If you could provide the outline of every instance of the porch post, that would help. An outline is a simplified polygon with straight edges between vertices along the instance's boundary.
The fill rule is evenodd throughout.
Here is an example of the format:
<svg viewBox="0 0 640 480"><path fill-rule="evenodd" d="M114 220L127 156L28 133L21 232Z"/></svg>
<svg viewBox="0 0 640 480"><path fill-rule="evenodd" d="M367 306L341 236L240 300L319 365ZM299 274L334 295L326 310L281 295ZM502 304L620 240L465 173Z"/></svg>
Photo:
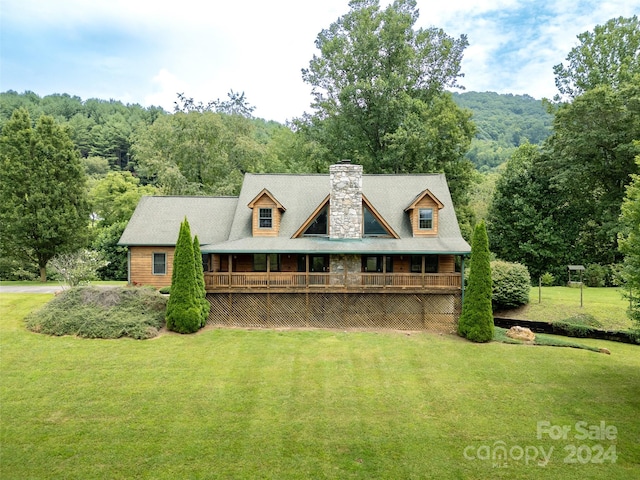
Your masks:
<svg viewBox="0 0 640 480"><path fill-rule="evenodd" d="M343 255L343 264L344 276L343 285L346 289L346 287L348 283L348 263L347 256L345 255Z"/></svg>
<svg viewBox="0 0 640 480"><path fill-rule="evenodd" d="M421 265L422 285L423 289L425 287L425 283L426 277L425 279L426 267L426 259L425 255L422 255L421 258Z"/></svg>
<svg viewBox="0 0 640 480"><path fill-rule="evenodd" d="M383 279L383 288L385 288L387 287L386 274L386 260L387 256L385 255L383 255L383 263L382 267Z"/></svg>
<svg viewBox="0 0 640 480"><path fill-rule="evenodd" d="M307 254L305 254L305 270L306 286L308 289L309 285L309 274L310 266L309 255Z"/></svg>
<svg viewBox="0 0 640 480"><path fill-rule="evenodd" d="M228 257L228 287L231 288L232 286L232 264L233 258L232 254L229 254Z"/></svg>
<svg viewBox="0 0 640 480"><path fill-rule="evenodd" d="M267 288L270 288L270 254L267 253L266 256L266 267L267 273L266 271L267 279Z"/></svg>

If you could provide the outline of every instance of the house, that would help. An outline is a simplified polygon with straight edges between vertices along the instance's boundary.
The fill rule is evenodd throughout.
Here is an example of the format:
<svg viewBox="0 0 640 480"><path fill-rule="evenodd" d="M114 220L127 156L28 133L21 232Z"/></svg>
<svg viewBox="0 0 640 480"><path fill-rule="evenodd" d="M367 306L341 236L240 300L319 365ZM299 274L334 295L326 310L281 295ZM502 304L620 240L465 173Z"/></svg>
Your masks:
<svg viewBox="0 0 640 480"><path fill-rule="evenodd" d="M463 288L464 257L470 253L470 245L462 238L445 175L364 175L360 165L343 161L330 167L330 174L246 174L239 197L143 197L118 243L128 247L129 283L160 287L170 285L173 253L181 221L187 216L193 235L197 234L201 245L207 295L211 308L209 323L242 326L423 329L453 331L460 313Z"/></svg>

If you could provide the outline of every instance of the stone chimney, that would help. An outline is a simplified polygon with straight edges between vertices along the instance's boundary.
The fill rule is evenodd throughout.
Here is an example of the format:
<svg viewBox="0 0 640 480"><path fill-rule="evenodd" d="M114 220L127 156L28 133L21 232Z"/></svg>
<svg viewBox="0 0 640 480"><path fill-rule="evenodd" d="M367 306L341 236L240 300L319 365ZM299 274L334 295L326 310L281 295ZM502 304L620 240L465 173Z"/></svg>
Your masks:
<svg viewBox="0 0 640 480"><path fill-rule="evenodd" d="M360 239L362 235L362 176L363 170L361 165L352 164L349 160L342 160L341 162L330 166L330 202L329 235L330 239Z"/></svg>

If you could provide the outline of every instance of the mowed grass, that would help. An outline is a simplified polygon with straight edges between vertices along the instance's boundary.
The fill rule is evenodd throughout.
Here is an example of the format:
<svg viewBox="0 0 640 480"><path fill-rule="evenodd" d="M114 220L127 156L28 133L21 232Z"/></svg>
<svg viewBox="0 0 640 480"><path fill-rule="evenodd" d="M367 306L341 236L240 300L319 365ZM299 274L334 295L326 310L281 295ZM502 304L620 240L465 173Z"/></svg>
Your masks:
<svg viewBox="0 0 640 480"><path fill-rule="evenodd" d="M0 477L4 479L259 478L463 479L471 478L542 479L637 478L640 465L640 347L592 340L580 341L611 349L611 356L578 349L496 344L476 345L453 336L420 333L207 329L196 335L166 334L154 340L89 340L70 337L51 337L28 332L21 323L25 313L49 300L49 295L1 294L0 299L0 392L1 424ZM576 439L575 422L617 427L615 439ZM566 439L537 438L537 422L572 426ZM508 448L507 464L484 458L485 452L497 453L499 445ZM547 466L539 465L541 447L551 456ZM599 447L616 452L617 458L598 456ZM581 452L581 457L571 456L571 447Z"/></svg>
<svg viewBox="0 0 640 480"><path fill-rule="evenodd" d="M563 320L577 315L586 314L592 315L602 324L602 328L612 330L625 330L630 328L634 325L627 316L628 301L623 296L622 290L618 288L594 288L584 287L582 293L583 297L582 308L580 302L580 287L542 287L540 295L539 287L532 287L530 294L530 303L520 308L506 311L497 312L497 315L512 318L550 322Z"/></svg>
<svg viewBox="0 0 640 480"><path fill-rule="evenodd" d="M34 280L12 281L2 280L0 282L0 286L58 286L62 284L56 281L52 281L42 282ZM127 285L127 281L106 281L101 280L97 281L92 281L90 285L102 285L123 286Z"/></svg>

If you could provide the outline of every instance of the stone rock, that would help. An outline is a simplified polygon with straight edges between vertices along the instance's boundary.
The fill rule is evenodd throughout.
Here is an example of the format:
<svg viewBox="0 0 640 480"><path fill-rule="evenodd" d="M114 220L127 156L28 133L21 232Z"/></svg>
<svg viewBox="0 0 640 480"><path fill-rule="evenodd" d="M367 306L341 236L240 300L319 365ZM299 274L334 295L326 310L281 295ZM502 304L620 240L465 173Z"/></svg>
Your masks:
<svg viewBox="0 0 640 480"><path fill-rule="evenodd" d="M509 337L515 339L529 342L535 340L535 334L528 328L517 326L513 326L505 333Z"/></svg>

